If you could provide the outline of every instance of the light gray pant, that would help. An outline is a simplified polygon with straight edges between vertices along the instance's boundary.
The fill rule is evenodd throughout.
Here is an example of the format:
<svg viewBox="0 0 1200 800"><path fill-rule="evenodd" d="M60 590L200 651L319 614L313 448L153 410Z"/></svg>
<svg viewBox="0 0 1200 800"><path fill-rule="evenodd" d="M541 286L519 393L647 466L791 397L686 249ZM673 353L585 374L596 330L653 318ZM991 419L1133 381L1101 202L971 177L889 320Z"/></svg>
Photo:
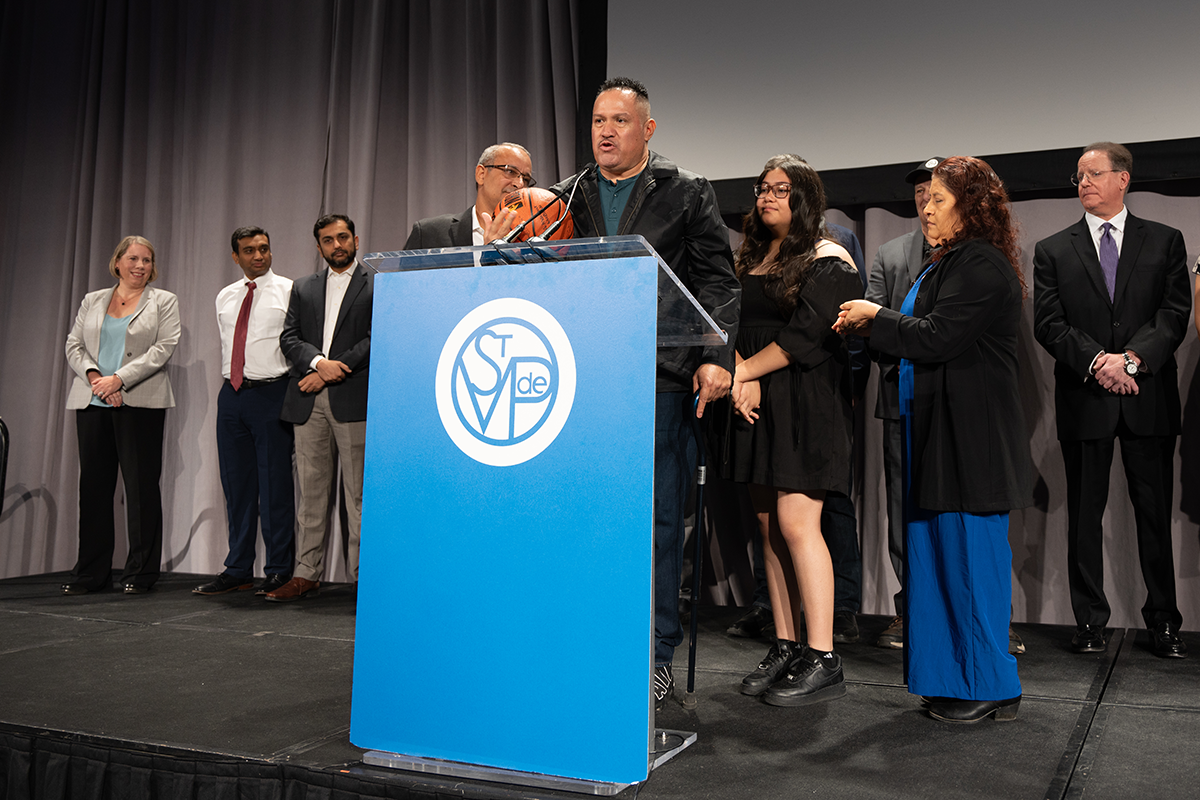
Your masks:
<svg viewBox="0 0 1200 800"><path fill-rule="evenodd" d="M295 576L311 580L321 580L329 510L338 463L340 463L349 536L347 558L347 568L352 580L357 581L359 553L366 422L338 422L331 412L327 392L323 390L316 395L313 411L306 423L295 426L295 448L298 480L299 502L296 548L297 562Z"/></svg>

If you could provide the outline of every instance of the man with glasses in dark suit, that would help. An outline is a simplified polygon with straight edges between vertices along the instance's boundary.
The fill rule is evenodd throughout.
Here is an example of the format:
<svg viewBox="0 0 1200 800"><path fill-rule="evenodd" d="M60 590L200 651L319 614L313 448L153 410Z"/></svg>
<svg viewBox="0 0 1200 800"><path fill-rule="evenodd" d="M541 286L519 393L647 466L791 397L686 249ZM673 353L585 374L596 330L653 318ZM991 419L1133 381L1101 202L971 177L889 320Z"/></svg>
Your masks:
<svg viewBox="0 0 1200 800"><path fill-rule="evenodd" d="M509 211L494 221L492 215L501 198L512 191L535 186L530 155L520 144L505 142L491 146L483 151L475 168L476 197L475 204L460 214L448 214L420 220L414 225L404 246L404 250L478 246L493 240L512 228L512 215Z"/></svg>
<svg viewBox="0 0 1200 800"><path fill-rule="evenodd" d="M1068 519L1068 573L1072 605L1078 628L1070 647L1077 653L1103 652L1110 607L1103 590L1103 515L1108 497L1110 467L1116 438L1120 438L1122 458L1133 508L1141 567L1148 595L1142 611L1154 654L1164 657L1185 657L1188 648L1178 635L1182 620L1176 599L1171 528L1174 451L1182 423L1175 353L1186 332L1190 305L1190 285L1183 238L1179 230L1133 216L1122 202L1131 179L1132 155L1123 145L1103 141L1086 147L1071 178L1086 213L1079 222L1035 245L1035 338L1055 359L1057 429L1066 472Z"/></svg>

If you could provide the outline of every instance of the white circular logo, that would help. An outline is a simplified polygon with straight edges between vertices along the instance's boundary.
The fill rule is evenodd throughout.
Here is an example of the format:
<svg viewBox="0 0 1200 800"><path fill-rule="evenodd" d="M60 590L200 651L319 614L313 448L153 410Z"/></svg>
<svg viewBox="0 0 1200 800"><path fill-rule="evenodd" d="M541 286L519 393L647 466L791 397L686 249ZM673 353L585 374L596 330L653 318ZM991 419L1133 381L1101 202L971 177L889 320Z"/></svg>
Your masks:
<svg viewBox="0 0 1200 800"><path fill-rule="evenodd" d="M490 466L512 466L532 459L552 443L563 428L572 407L576 385L576 370L572 347L562 327L544 308L522 298L502 298L485 303L468 313L453 329L441 351L435 378L435 395L439 416L449 437L465 455Z"/></svg>

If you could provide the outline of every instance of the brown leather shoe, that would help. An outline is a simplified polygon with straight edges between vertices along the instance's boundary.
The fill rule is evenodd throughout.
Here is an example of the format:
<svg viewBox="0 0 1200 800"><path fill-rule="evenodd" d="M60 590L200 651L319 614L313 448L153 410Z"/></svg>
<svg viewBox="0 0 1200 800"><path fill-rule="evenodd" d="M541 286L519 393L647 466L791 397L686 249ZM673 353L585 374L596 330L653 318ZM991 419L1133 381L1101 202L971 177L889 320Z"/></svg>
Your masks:
<svg viewBox="0 0 1200 800"><path fill-rule="evenodd" d="M265 600L272 602L292 602L311 595L316 596L319 592L320 581L313 581L299 577L295 577L277 589L264 595Z"/></svg>

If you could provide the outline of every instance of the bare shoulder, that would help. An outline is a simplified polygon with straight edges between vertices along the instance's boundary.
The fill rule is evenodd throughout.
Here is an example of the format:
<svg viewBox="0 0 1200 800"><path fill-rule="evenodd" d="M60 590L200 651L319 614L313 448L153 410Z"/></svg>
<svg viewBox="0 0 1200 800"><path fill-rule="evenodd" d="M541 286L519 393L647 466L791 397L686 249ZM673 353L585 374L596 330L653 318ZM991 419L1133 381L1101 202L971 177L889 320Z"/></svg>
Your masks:
<svg viewBox="0 0 1200 800"><path fill-rule="evenodd" d="M837 257L853 267L854 263L853 258L845 248L836 242L828 239L819 239L816 246L816 258Z"/></svg>

